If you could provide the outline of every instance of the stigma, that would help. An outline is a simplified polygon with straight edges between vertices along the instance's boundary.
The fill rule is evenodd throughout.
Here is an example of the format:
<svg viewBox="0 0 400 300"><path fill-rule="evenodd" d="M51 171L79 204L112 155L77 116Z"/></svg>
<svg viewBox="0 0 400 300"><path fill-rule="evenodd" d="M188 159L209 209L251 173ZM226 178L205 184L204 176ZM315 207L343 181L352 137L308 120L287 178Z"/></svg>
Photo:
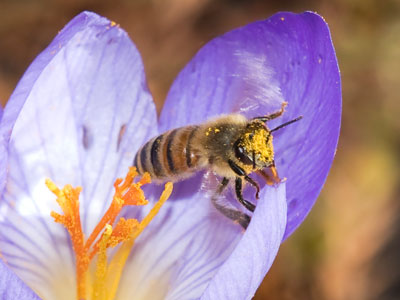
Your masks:
<svg viewBox="0 0 400 300"><path fill-rule="evenodd" d="M52 211L51 215L55 222L62 224L69 233L75 255L76 267L76 299L83 299L110 300L115 298L123 268L136 239L149 224L159 211L172 192L173 186L171 182L166 183L159 200L145 217L141 220L120 218L116 220L122 208L129 205L140 206L149 204L141 187L151 182L150 174L145 173L139 181L133 182L138 174L135 167L131 167L124 179L118 178L114 184L115 192L110 206L87 239L83 233L79 209L79 197L82 187L74 188L70 185L65 185L63 189L59 189L50 179L46 179L46 184L50 191L56 195L56 200L62 210L63 214ZM107 249L117 247L117 251L109 261L107 254Z"/></svg>

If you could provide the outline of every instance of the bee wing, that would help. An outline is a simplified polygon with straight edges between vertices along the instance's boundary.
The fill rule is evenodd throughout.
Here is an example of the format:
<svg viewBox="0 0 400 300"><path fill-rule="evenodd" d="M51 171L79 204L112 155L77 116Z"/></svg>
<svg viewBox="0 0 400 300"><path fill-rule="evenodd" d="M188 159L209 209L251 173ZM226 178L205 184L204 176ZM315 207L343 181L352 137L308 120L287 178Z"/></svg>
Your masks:
<svg viewBox="0 0 400 300"><path fill-rule="evenodd" d="M216 173L210 170L208 170L203 174L200 190L205 194L206 194L208 199L212 199L211 198L217 190L221 180L216 174Z"/></svg>
<svg viewBox="0 0 400 300"><path fill-rule="evenodd" d="M210 170L204 173L202 182L201 186L201 190L207 195L207 199L211 200L213 197L217 197L217 200L220 205L232 208L238 209L242 208L238 203L232 189L232 182L229 182L227 187L219 195L217 191L220 187L222 183L222 178L213 171Z"/></svg>

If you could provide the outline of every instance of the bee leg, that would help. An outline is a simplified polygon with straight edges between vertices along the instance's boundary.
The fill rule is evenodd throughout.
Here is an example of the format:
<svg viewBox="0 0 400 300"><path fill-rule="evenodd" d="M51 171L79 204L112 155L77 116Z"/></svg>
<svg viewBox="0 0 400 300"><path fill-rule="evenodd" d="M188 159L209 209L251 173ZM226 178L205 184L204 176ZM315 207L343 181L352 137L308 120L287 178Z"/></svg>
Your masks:
<svg viewBox="0 0 400 300"><path fill-rule="evenodd" d="M255 196L258 201L259 197L260 188L257 182L255 181L250 177L246 175L245 177L244 175L245 180L249 183L256 188L256 194Z"/></svg>
<svg viewBox="0 0 400 300"><path fill-rule="evenodd" d="M236 177L235 184L235 189L237 198L239 202L249 210L249 211L254 212L255 208L254 204L251 203L244 199L243 200L242 189L242 180L240 177Z"/></svg>
<svg viewBox="0 0 400 300"><path fill-rule="evenodd" d="M287 102L283 102L280 110L276 112L266 116L262 116L253 118L252 120L258 120L264 122L264 123L268 121L276 118L280 116L284 113L284 110L287 105Z"/></svg>
<svg viewBox="0 0 400 300"><path fill-rule="evenodd" d="M255 206L251 203L246 200L243 199L242 190L242 180L240 177L236 177L235 186L236 195L238 199L239 202L246 207L249 211L254 212ZM258 199L259 188L257 184L249 177L243 169L234 162L233 161L229 159L228 162L231 168L237 175L242 176L246 179L245 180L252 184L252 182L255 183L257 190L256 196Z"/></svg>
<svg viewBox="0 0 400 300"><path fill-rule="evenodd" d="M251 220L251 217L248 215L238 211L233 211L236 212L236 218L235 222L239 223L242 227L243 229L247 229L248 226Z"/></svg>
<svg viewBox="0 0 400 300"><path fill-rule="evenodd" d="M211 199L213 204L218 211L219 211L225 216L237 223L241 225L246 230L251 219L248 215L241 212L237 210L231 209L219 204L217 200L227 186L230 180L225 177L224 177L220 185L217 190L214 194Z"/></svg>
<svg viewBox="0 0 400 300"><path fill-rule="evenodd" d="M229 179L225 177L224 177L220 185L217 190L217 192L213 195L219 197L223 191L227 186L229 182Z"/></svg>

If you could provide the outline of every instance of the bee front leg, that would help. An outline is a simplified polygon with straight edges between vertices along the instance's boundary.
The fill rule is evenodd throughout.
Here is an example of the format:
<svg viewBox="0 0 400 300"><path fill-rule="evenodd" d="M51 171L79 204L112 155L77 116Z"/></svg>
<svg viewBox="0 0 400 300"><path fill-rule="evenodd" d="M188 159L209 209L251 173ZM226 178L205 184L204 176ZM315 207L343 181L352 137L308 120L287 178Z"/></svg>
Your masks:
<svg viewBox="0 0 400 300"><path fill-rule="evenodd" d="M251 203L246 200L243 199L242 190L242 185L243 187L241 176L242 177L251 184L256 187L257 190L256 195L257 200L259 197L259 193L260 189L257 183L247 175L245 171L239 166L236 163L229 159L228 163L233 171L238 175L240 176L240 177L236 177L235 186L236 195L239 202L249 210L249 211L254 212L255 208L254 204Z"/></svg>
<svg viewBox="0 0 400 300"><path fill-rule="evenodd" d="M240 224L244 229L247 229L251 219L248 215L237 210L228 208L225 206L218 203L218 200L220 196L229 183L229 178L228 180L225 176L217 190L214 194L211 199L213 204L215 208L219 211L225 216L232 220L236 223Z"/></svg>
<svg viewBox="0 0 400 300"><path fill-rule="evenodd" d="M250 177L246 175L245 177L244 175L245 180L249 183L256 188L256 194L255 196L258 201L259 197L260 188L257 182L255 181Z"/></svg>
<svg viewBox="0 0 400 300"><path fill-rule="evenodd" d="M237 198L239 202L249 210L249 211L254 212L255 208L254 204L253 204L248 201L244 199L243 200L242 187L243 185L242 180L240 177L236 177L235 184L235 189Z"/></svg>
<svg viewBox="0 0 400 300"><path fill-rule="evenodd" d="M274 119L280 116L284 113L284 110L287 105L287 102L283 102L280 110L276 112L266 116L262 116L253 118L252 120L258 120L265 123L266 122L270 120Z"/></svg>

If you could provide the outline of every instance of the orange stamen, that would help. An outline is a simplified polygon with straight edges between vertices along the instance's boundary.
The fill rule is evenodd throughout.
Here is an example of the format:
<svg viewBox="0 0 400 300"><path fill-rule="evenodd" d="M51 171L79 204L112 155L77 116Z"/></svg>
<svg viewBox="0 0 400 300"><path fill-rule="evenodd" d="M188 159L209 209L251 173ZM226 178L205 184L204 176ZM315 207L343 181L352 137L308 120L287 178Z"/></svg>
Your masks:
<svg viewBox="0 0 400 300"><path fill-rule="evenodd" d="M54 218L55 222L62 224L68 231L70 235L74 251L76 255L76 263L77 289L78 299L84 299L86 294L86 285L85 274L88 268L90 260L84 248L84 236L81 225L79 210L79 195L81 191L80 187L74 189L70 185L66 185L63 190L59 190L54 183L47 179L46 182L47 187L58 197L57 201L65 215L58 214L52 211L50 215Z"/></svg>
<svg viewBox="0 0 400 300"><path fill-rule="evenodd" d="M81 191L81 187L73 188L68 184L61 190L52 182L47 178L46 183L47 187L57 196L57 202L60 206L63 213L62 215L52 211L51 215L57 223L62 224L69 232L76 257L77 299L111 299L115 296L123 266L124 266L126 259L122 260L123 264L118 264L118 280L111 274L109 268L113 269L113 266L108 267L106 250L111 247L115 247L120 244L126 245L123 256L127 256L134 241L154 217L158 212L162 205L168 198L172 191L172 183L167 183L164 191L159 200L151 210L149 214L140 222L135 219L119 219L113 229L115 220L123 207L127 205L144 205L148 203L141 188L142 185L150 183L151 181L150 175L146 173L137 183L132 182L137 175L136 168L131 167L124 180L118 179L114 182L115 193L110 206L85 243L85 237L82 229L79 211L79 195ZM87 283L89 264L97 254L97 260L95 276L93 287L89 292ZM106 281L111 281L111 288L110 292L107 291ZM101 234L100 238L96 238Z"/></svg>

